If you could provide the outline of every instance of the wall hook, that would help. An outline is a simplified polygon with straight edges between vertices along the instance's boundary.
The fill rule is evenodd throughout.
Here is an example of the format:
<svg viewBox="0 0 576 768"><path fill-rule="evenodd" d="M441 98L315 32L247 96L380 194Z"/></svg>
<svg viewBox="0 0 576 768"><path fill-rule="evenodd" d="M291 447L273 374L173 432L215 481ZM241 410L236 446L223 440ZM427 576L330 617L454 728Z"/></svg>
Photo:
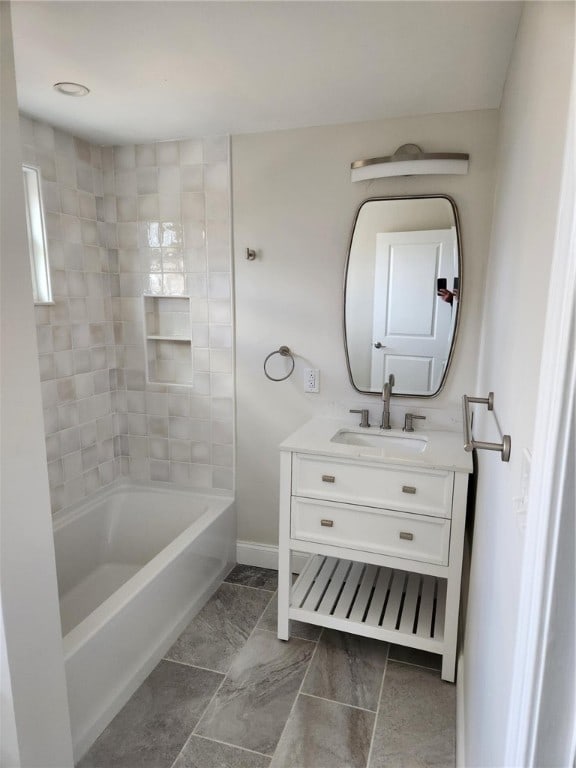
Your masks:
<svg viewBox="0 0 576 768"><path fill-rule="evenodd" d="M252 261L256 259L256 251L252 249L248 248L246 248L246 259L250 261Z"/></svg>

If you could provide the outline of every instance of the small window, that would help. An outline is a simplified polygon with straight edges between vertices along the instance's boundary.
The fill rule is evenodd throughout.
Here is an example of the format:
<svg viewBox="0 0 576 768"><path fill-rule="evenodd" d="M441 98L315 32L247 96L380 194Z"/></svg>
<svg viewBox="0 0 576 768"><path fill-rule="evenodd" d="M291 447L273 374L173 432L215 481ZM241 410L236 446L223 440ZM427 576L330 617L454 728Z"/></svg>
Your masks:
<svg viewBox="0 0 576 768"><path fill-rule="evenodd" d="M23 165L23 171L27 226L33 288L34 302L38 304L47 303L52 303L52 299L46 235L44 217L44 213L41 190L41 181L39 169L33 166Z"/></svg>

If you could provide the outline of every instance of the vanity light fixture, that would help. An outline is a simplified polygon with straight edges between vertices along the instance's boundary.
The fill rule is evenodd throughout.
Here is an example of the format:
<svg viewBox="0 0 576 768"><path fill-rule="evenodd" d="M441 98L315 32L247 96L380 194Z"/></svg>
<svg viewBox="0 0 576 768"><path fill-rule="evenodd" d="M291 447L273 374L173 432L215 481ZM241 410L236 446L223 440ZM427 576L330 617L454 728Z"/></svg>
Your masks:
<svg viewBox="0 0 576 768"><path fill-rule="evenodd" d="M63 82L54 83L53 88L58 92L68 96L79 97L86 96L91 90L84 85L72 82Z"/></svg>
<svg viewBox="0 0 576 768"><path fill-rule="evenodd" d="M438 174L468 174L469 155L460 153L426 153L417 145L408 143L401 146L390 156L357 161L351 164L351 178L352 182L368 180L378 178L400 176Z"/></svg>

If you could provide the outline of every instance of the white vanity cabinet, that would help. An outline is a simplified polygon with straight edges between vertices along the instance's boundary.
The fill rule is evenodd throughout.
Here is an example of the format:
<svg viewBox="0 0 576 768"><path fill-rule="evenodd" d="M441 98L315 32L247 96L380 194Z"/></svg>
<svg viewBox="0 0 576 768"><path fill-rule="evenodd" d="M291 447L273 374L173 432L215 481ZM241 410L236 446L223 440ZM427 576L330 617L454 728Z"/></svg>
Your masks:
<svg viewBox="0 0 576 768"><path fill-rule="evenodd" d="M442 678L454 682L468 475L472 470L471 457L463 451L461 436L453 433L429 433L425 438L425 449L412 456L404 452L401 433L391 449L382 434L383 449L333 444L329 437L341 424L318 419L298 431L281 445L278 638L289 640L289 620L298 620L442 654ZM291 585L292 553L306 553L309 557L296 582Z"/></svg>

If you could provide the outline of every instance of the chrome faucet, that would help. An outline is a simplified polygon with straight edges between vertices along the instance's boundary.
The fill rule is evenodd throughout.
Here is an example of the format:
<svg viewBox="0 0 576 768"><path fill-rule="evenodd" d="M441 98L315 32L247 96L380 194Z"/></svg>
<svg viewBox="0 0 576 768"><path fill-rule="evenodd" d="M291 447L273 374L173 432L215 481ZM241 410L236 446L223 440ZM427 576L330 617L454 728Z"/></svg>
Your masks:
<svg viewBox="0 0 576 768"><path fill-rule="evenodd" d="M393 386L395 382L394 375L390 374L387 382L384 383L382 394L383 406L382 418L380 428L383 429L391 429L390 420L390 399L392 392Z"/></svg>

